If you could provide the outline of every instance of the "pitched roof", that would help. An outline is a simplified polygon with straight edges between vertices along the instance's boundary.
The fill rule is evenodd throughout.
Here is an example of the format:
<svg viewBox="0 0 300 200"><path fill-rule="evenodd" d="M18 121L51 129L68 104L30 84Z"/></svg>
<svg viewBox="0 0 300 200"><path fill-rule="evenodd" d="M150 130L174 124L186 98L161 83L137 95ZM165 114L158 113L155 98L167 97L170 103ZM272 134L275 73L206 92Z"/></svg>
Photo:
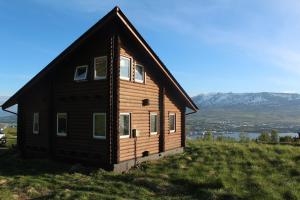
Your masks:
<svg viewBox="0 0 300 200"><path fill-rule="evenodd" d="M2 105L2 109L5 109L17 103L17 98L25 92L25 91L36 83L49 72L64 58L72 52L81 44L91 35L102 27L112 19L116 17L119 20L123 23L128 30L137 40L161 69L171 82L184 98L187 102L187 106L194 111L198 110L198 108L189 96L180 85L173 76L163 63L147 43L131 23L125 15L120 9L119 7L116 7L113 9L101 19L87 31L74 42L59 55L42 70L10 98Z"/></svg>

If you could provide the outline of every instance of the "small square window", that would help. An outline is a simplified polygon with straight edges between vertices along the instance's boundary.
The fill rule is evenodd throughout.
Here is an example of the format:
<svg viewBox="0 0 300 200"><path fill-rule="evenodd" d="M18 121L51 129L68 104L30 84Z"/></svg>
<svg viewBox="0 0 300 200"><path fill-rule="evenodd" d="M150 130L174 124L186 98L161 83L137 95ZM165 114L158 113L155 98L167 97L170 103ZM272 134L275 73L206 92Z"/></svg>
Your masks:
<svg viewBox="0 0 300 200"><path fill-rule="evenodd" d="M157 113L150 113L150 133L151 135L155 135L157 134L158 126L158 118Z"/></svg>
<svg viewBox="0 0 300 200"><path fill-rule="evenodd" d="M107 69L107 57L105 56L101 57L96 57L94 60L94 79L97 80L106 79Z"/></svg>
<svg viewBox="0 0 300 200"><path fill-rule="evenodd" d="M57 113L57 135L60 136L66 136L67 134L67 113Z"/></svg>
<svg viewBox="0 0 300 200"><path fill-rule="evenodd" d="M93 137L96 138L100 138L105 139L106 137L106 113L94 113L93 116Z"/></svg>
<svg viewBox="0 0 300 200"><path fill-rule="evenodd" d="M87 72L88 66L86 65L82 66L80 66L76 67L75 73L74 75L74 79L75 81L79 81L86 80L87 78Z"/></svg>
<svg viewBox="0 0 300 200"><path fill-rule="evenodd" d="M130 137L131 127L131 120L130 113L120 113L119 126L119 130L120 138L126 138Z"/></svg>
<svg viewBox="0 0 300 200"><path fill-rule="evenodd" d="M174 133L176 130L176 117L175 113L170 113L169 116L169 127L170 133Z"/></svg>
<svg viewBox="0 0 300 200"><path fill-rule="evenodd" d="M141 65L136 65L135 68L135 82L144 83L144 67Z"/></svg>
<svg viewBox="0 0 300 200"><path fill-rule="evenodd" d="M33 116L33 133L35 134L39 134L39 113L34 113Z"/></svg>
<svg viewBox="0 0 300 200"><path fill-rule="evenodd" d="M120 78L124 80L130 80L131 64L131 62L129 58L123 57L121 55L120 60Z"/></svg>

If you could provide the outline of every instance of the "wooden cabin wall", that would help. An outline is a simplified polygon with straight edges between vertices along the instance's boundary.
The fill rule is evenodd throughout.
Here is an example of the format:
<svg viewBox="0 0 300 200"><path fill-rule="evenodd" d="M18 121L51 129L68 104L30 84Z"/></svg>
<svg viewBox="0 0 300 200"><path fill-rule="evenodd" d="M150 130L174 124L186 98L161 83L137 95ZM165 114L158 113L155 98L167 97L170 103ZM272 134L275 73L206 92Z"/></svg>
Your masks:
<svg viewBox="0 0 300 200"><path fill-rule="evenodd" d="M107 156L108 143L106 139L99 139L93 138L93 113L106 113L106 129L107 127L106 136L108 133L109 122L108 117L108 77L104 80L94 80L94 57L107 56L107 72L110 66L110 35L108 34L97 33L78 49L63 63L60 64L56 73L54 84L54 106L55 114L53 117L56 125L56 113L67 113L68 117L68 132L66 137L56 135L56 128L53 130L54 134L54 148L56 156L94 160L97 162L106 163L108 155ZM75 68L82 65L88 65L88 75L86 81L74 81Z"/></svg>
<svg viewBox="0 0 300 200"><path fill-rule="evenodd" d="M181 147L182 137L181 132L182 134L181 121L182 121L181 117L181 110L174 96L167 92L166 93L164 96L165 120L165 149L166 151L169 150ZM170 132L169 125L169 113L175 113L175 117L176 121L175 124L176 125L175 132L173 133Z"/></svg>
<svg viewBox="0 0 300 200"><path fill-rule="evenodd" d="M21 137L23 145L24 145L22 150L24 150L27 152L33 151L41 153L47 153L49 150L49 144L48 139L50 127L49 126L49 108L50 90L50 86L49 81L45 79L38 84L37 84L28 91L19 104L20 108L19 107L20 113L19 122L18 122L22 129L22 137ZM33 134L33 116L35 112L39 112L39 134Z"/></svg>
<svg viewBox="0 0 300 200"><path fill-rule="evenodd" d="M156 135L150 135L150 112L155 112L159 115L159 85L152 71L150 70L153 66L149 63L143 62L135 56L135 54L126 49L125 45L121 45L120 54L121 56L130 57L132 65L131 74L131 81L120 80L120 101L119 109L120 113L125 112L131 113L131 128L136 129L139 133L136 140L136 148L135 145L135 138L120 138L120 161L132 159L135 157L135 152L137 157L142 157L143 152L147 151L151 154L159 152L159 133ZM140 64L144 66L145 74L145 83L138 83L134 82L134 64ZM150 99L150 105L145 106L144 107L142 103L144 99Z"/></svg>

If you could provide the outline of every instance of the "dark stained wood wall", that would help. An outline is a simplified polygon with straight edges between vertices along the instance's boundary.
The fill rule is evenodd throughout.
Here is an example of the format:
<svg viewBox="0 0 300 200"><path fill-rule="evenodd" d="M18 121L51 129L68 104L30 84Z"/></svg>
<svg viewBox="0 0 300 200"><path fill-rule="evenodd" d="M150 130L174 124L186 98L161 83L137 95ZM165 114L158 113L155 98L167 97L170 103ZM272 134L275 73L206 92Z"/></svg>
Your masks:
<svg viewBox="0 0 300 200"><path fill-rule="evenodd" d="M94 159L103 162L107 162L107 149L108 151L106 139L99 139L93 138L93 113L97 112L106 113L108 119L108 82L108 77L104 80L94 80L94 57L107 56L108 69L110 66L110 38L108 34L95 34L89 41L85 43L64 62L60 64L55 74L56 74L54 82L54 94L55 124L56 126L56 113L60 112L68 114L68 134L66 137L60 136L56 136L56 128L54 131L54 148L56 156L79 157L89 159ZM80 66L82 65L88 65L88 75L86 81L74 81L74 74L76 66ZM107 133L108 135L109 120L107 120Z"/></svg>
<svg viewBox="0 0 300 200"><path fill-rule="evenodd" d="M49 79L45 79L38 84L29 91L26 94L22 99L22 100L19 104L20 108L18 109L22 112L19 113L20 117L18 119L21 121L17 123L19 123L22 129L21 132L23 135L20 142L22 142L25 150L28 151L48 152L49 148L48 137L50 128L48 123L49 119L48 112L49 112L48 107L50 97L49 94ZM39 134L33 134L33 116L34 112L39 112Z"/></svg>

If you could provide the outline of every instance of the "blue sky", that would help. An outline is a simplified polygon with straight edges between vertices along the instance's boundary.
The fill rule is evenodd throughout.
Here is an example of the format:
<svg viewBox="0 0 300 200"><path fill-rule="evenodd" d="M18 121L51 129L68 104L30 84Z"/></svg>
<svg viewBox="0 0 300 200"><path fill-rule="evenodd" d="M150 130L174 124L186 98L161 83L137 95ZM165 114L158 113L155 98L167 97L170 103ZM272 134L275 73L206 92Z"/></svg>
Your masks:
<svg viewBox="0 0 300 200"><path fill-rule="evenodd" d="M66 1L56 0L0 0L0 96L10 96L28 81L70 44L116 5L120 6L123 11L185 89L191 95L212 92L260 92L264 91L277 92L300 92L300 1L294 0L200 0L167 0L163 1L153 0L108 1L102 0L70 0Z"/></svg>

